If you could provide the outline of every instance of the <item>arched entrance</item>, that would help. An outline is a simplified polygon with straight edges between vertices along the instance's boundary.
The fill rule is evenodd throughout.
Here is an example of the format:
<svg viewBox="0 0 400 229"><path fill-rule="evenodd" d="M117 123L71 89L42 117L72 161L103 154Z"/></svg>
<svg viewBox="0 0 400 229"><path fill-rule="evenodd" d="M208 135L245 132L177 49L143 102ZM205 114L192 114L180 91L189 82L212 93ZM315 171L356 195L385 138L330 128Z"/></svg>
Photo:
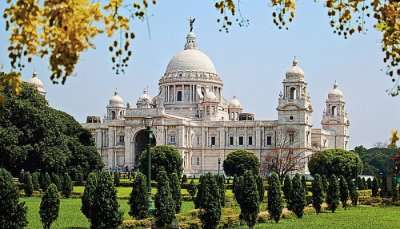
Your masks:
<svg viewBox="0 0 400 229"><path fill-rule="evenodd" d="M137 132L134 139L134 167L137 168L138 168L140 160L140 157L143 151L146 150L147 143L148 145L150 141L149 140L147 132L145 129L144 129ZM151 136L151 146L155 146L156 144L156 139L153 133Z"/></svg>

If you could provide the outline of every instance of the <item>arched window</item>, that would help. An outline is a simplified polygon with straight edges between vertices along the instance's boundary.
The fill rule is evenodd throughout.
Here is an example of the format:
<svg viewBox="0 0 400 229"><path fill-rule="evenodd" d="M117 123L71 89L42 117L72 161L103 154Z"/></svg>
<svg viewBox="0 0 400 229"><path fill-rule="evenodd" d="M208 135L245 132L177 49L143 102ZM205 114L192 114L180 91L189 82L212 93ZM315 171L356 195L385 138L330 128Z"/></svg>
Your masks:
<svg viewBox="0 0 400 229"><path fill-rule="evenodd" d="M116 119L116 115L115 111L111 111L111 116L112 120Z"/></svg>
<svg viewBox="0 0 400 229"><path fill-rule="evenodd" d="M296 96L297 92L295 87L292 87L290 88L289 99L296 99Z"/></svg>
<svg viewBox="0 0 400 229"><path fill-rule="evenodd" d="M182 91L178 91L177 94L177 101L182 101Z"/></svg>
<svg viewBox="0 0 400 229"><path fill-rule="evenodd" d="M331 110L332 108L331 114L333 115L331 116L336 116L337 114L337 107L336 106L332 106Z"/></svg>

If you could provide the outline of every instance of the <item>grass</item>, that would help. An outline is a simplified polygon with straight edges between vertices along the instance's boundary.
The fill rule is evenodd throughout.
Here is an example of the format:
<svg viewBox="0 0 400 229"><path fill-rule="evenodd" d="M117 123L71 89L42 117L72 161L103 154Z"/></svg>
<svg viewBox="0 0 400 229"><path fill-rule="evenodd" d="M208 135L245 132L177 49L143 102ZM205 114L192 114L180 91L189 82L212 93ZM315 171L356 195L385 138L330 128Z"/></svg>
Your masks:
<svg viewBox="0 0 400 229"><path fill-rule="evenodd" d="M83 228L89 228L89 223L84 215L80 212L81 202L81 198L71 198L69 199L61 199L60 209L59 216L56 222L52 224L52 229ZM22 202L23 200L28 209L28 224L27 228L34 229L38 229L42 228L40 220L39 212L39 208L41 199L38 197L32 197L30 198L21 198ZM129 209L127 202L128 200L123 199L119 199L120 208L124 213L124 219L130 219L130 216L128 215ZM185 213L195 208L192 202L182 202L182 212Z"/></svg>
<svg viewBox="0 0 400 229"><path fill-rule="evenodd" d="M130 194L132 190L132 187L117 187L117 196L118 198L122 198L124 199L129 198ZM74 186L73 191L74 193L78 193L82 195L84 191L84 186ZM181 189L181 194L184 195L189 195L186 189ZM152 195L155 195L157 191L157 189L153 187L151 191Z"/></svg>

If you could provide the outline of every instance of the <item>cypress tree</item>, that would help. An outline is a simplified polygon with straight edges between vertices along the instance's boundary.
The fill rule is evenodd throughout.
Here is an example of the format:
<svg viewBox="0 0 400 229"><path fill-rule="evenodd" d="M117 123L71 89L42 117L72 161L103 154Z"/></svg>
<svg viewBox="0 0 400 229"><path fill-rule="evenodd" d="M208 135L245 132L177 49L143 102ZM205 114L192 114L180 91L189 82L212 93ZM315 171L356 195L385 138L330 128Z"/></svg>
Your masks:
<svg viewBox="0 0 400 229"><path fill-rule="evenodd" d="M118 172L114 172L113 177L113 182L115 187L121 186L120 185L120 173Z"/></svg>
<svg viewBox="0 0 400 229"><path fill-rule="evenodd" d="M376 177L373 178L375 179L373 179L371 187L372 191L372 197L377 197L378 195L379 189L379 185L378 181Z"/></svg>
<svg viewBox="0 0 400 229"><path fill-rule="evenodd" d="M356 182L357 186L359 190L363 190L363 186L362 182L361 177L358 177L357 175Z"/></svg>
<svg viewBox="0 0 400 229"><path fill-rule="evenodd" d="M257 188L258 188L259 198L261 203L264 199L265 192L265 188L263 182L263 178L260 176L256 176Z"/></svg>
<svg viewBox="0 0 400 229"><path fill-rule="evenodd" d="M345 208L345 210L347 206L347 202L349 197L349 191L347 183L344 177L341 174L339 182L340 195L340 199L342 203L343 208Z"/></svg>
<svg viewBox="0 0 400 229"><path fill-rule="evenodd" d="M94 193L96 188L97 182L97 173L93 172L91 172L88 176L85 187L84 192L81 199L82 204L81 205L81 212L90 220L91 218L93 206L93 203L95 198Z"/></svg>
<svg viewBox="0 0 400 229"><path fill-rule="evenodd" d="M225 180L224 175L217 175L217 179L219 190L220 202L222 207L226 206L225 205Z"/></svg>
<svg viewBox="0 0 400 229"><path fill-rule="evenodd" d="M16 187L13 183L11 174L6 170L0 167L0 228L5 229L20 229L24 228L27 224L27 209L25 206L25 202L19 202L19 195L18 191Z"/></svg>
<svg viewBox="0 0 400 229"><path fill-rule="evenodd" d="M385 175L382 179L380 194L381 197L386 197L390 196L390 194L388 188L387 182L387 178Z"/></svg>
<svg viewBox="0 0 400 229"><path fill-rule="evenodd" d="M25 182L24 178L25 180L25 173L24 169L21 169L19 175L18 179L19 183L24 184Z"/></svg>
<svg viewBox="0 0 400 229"><path fill-rule="evenodd" d="M286 202L287 209L291 210L291 198L292 186L292 182L289 175L286 175L284 179L283 190L284 195Z"/></svg>
<svg viewBox="0 0 400 229"><path fill-rule="evenodd" d="M362 178L362 183L364 190L368 189L367 184L367 182L365 178Z"/></svg>
<svg viewBox="0 0 400 229"><path fill-rule="evenodd" d="M301 176L298 174L296 174L292 181L291 203L291 206L293 211L296 215L298 218L302 218L302 217L304 213L304 208L306 205L306 193L305 189L301 180Z"/></svg>
<svg viewBox="0 0 400 229"><path fill-rule="evenodd" d="M147 188L146 179L145 175L139 172L137 172L134 176L133 184L132 185L132 189L128 203L130 207L129 215L136 218L137 219L144 219L147 215L149 208L149 202L148 204L149 197Z"/></svg>
<svg viewBox="0 0 400 229"><path fill-rule="evenodd" d="M58 192L57 186L54 183L50 184L48 188L42 197L40 205L40 208L39 212L42 224L44 229L50 229L52 224L58 217L60 205L60 198Z"/></svg>
<svg viewBox="0 0 400 229"><path fill-rule="evenodd" d="M302 175L301 178L302 183L305 190L307 190L307 184L306 179L304 175Z"/></svg>
<svg viewBox="0 0 400 229"><path fill-rule="evenodd" d="M186 184L188 181L187 176L184 174L181 179L181 183L184 184Z"/></svg>
<svg viewBox="0 0 400 229"><path fill-rule="evenodd" d="M51 182L51 178L50 175L46 172L42 173L41 173L39 178L40 186L40 187L44 193L46 191Z"/></svg>
<svg viewBox="0 0 400 229"><path fill-rule="evenodd" d="M339 190L339 186L338 181L335 175L333 175L330 177L329 184L326 199L327 205L328 203L328 208L334 213L339 204L340 194Z"/></svg>
<svg viewBox="0 0 400 229"><path fill-rule="evenodd" d="M273 172L269 178L268 183L269 184L267 193L268 201L268 206L267 204L268 211L272 219L277 223L279 222L282 212L282 208L281 186L278 175L274 172Z"/></svg>
<svg viewBox="0 0 400 229"><path fill-rule="evenodd" d="M30 173L28 172L26 172L25 174L24 183L25 181L24 186L24 190L25 194L27 197L31 197L33 193L33 188L32 177Z"/></svg>
<svg viewBox="0 0 400 229"><path fill-rule="evenodd" d="M92 208L90 222L91 220L91 229L114 229L118 228L122 223L122 217L123 213L118 211L119 205L117 199L117 192L114 186L112 177L108 172L102 171L97 174L97 183L93 194L94 198Z"/></svg>
<svg viewBox="0 0 400 229"><path fill-rule="evenodd" d="M395 177L392 177L392 191L391 189L392 197L392 201L395 202L399 200L399 195L397 187L398 185Z"/></svg>
<svg viewBox="0 0 400 229"><path fill-rule="evenodd" d="M62 190L61 190L64 197L69 198L73 190L73 186L71 178L68 173L65 173L62 178L61 187L62 185Z"/></svg>
<svg viewBox="0 0 400 229"><path fill-rule="evenodd" d="M41 175L37 172L33 172L31 176L32 176L32 180L33 188L34 190L38 191L40 190L39 175Z"/></svg>
<svg viewBox="0 0 400 229"><path fill-rule="evenodd" d="M352 204L353 206L357 206L358 202L359 192L358 194L357 188L353 180L350 180L348 184L349 190L350 200L351 198Z"/></svg>
<svg viewBox="0 0 400 229"><path fill-rule="evenodd" d="M161 169L158 174L157 179L157 193L155 199L155 204L156 210L155 214L156 224L157 228L164 228L169 225L174 221L175 217L175 205L174 200L172 196L171 190L168 177L165 170Z"/></svg>
<svg viewBox="0 0 400 229"><path fill-rule="evenodd" d="M169 182L170 180L170 186L173 199L175 203L175 212L178 213L180 212L181 208L182 201L181 200L181 183L179 178L178 177L177 173L173 172L170 176Z"/></svg>
<svg viewBox="0 0 400 229"><path fill-rule="evenodd" d="M197 186L197 194L194 202L195 206L196 210L197 209L201 208L201 206L203 202L203 197L205 194L205 187L204 187L206 183L203 181L204 177L205 176L200 176L199 183Z"/></svg>
<svg viewBox="0 0 400 229"><path fill-rule="evenodd" d="M317 214L319 214L321 210L321 206L324 200L323 189L322 179L320 175L318 174L316 174L312 183L312 204Z"/></svg>
<svg viewBox="0 0 400 229"><path fill-rule="evenodd" d="M59 176L58 175L58 174L53 173L51 176L51 183L55 184L57 186L57 190L62 190L61 180Z"/></svg>
<svg viewBox="0 0 400 229"><path fill-rule="evenodd" d="M326 196L328 190L329 184L327 177L324 175L321 176L321 177L323 188L324 196Z"/></svg>
<svg viewBox="0 0 400 229"><path fill-rule="evenodd" d="M187 190L190 195L192 200L194 201L195 199L196 194L197 190L197 186L195 185L194 180L191 180L188 186L187 185Z"/></svg>
<svg viewBox="0 0 400 229"><path fill-rule="evenodd" d="M221 205L220 198L219 193L220 195L218 184L217 177L208 173L204 175L203 182L205 183L204 188L204 192L203 201L201 205L201 209L199 217L202 223L204 229L213 229L217 228L220 220L221 214ZM258 198L256 196L256 201Z"/></svg>

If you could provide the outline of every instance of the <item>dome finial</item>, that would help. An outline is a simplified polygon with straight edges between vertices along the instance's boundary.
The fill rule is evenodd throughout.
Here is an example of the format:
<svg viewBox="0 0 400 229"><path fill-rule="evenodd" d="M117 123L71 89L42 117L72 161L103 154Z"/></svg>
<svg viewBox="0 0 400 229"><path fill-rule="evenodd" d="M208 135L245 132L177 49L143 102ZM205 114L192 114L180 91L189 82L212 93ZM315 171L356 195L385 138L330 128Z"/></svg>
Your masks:
<svg viewBox="0 0 400 229"><path fill-rule="evenodd" d="M295 66L299 65L298 64L298 60L296 56L294 56L292 65Z"/></svg>
<svg viewBox="0 0 400 229"><path fill-rule="evenodd" d="M32 74L32 78L38 77L37 76L37 72L35 71L34 70Z"/></svg>
<svg viewBox="0 0 400 229"><path fill-rule="evenodd" d="M190 30L186 37L186 42L184 50L191 49L197 49L196 36L193 31L193 25L195 21L195 18L190 17L188 20L189 22L189 26Z"/></svg>
<svg viewBox="0 0 400 229"><path fill-rule="evenodd" d="M333 87L334 89L338 88L338 84L336 80L335 81Z"/></svg>
<svg viewBox="0 0 400 229"><path fill-rule="evenodd" d="M114 90L114 95L118 95L118 91L116 87Z"/></svg>

